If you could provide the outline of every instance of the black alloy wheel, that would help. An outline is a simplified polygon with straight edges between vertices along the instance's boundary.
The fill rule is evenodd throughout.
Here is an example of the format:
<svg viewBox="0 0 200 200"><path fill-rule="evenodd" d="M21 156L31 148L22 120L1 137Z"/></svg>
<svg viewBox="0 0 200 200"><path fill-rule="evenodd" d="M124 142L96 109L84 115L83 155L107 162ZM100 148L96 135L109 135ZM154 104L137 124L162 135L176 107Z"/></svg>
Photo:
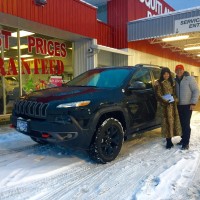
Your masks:
<svg viewBox="0 0 200 200"><path fill-rule="evenodd" d="M97 162L102 163L104 164L113 160L117 157L121 149L124 137L124 133L123 128L120 122L116 119L112 118L108 118L100 125L96 133L96 136L94 141L90 148L89 154L92 159Z"/></svg>

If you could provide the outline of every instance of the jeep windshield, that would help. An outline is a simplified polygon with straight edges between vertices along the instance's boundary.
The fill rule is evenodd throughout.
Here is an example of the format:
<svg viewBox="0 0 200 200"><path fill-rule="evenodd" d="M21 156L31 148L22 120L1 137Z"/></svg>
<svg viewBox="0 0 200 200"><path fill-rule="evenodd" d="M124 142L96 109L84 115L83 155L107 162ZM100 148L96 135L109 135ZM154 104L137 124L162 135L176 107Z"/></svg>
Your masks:
<svg viewBox="0 0 200 200"><path fill-rule="evenodd" d="M68 86L86 86L104 88L116 88L121 86L129 75L130 75L130 69L128 70L127 68L121 69L123 68L115 69L102 68L100 69L96 69L90 70L76 77L71 81L66 84Z"/></svg>

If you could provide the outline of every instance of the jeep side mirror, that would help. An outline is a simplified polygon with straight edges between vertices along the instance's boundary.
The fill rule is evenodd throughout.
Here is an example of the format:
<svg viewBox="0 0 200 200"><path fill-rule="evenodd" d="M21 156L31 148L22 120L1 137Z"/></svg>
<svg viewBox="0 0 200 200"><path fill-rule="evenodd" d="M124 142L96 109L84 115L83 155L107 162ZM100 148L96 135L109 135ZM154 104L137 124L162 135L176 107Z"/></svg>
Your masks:
<svg viewBox="0 0 200 200"><path fill-rule="evenodd" d="M134 84L130 84L132 85L127 88L130 90L141 90L146 89L146 87L145 83L144 83L140 81L136 81L134 82L132 83Z"/></svg>

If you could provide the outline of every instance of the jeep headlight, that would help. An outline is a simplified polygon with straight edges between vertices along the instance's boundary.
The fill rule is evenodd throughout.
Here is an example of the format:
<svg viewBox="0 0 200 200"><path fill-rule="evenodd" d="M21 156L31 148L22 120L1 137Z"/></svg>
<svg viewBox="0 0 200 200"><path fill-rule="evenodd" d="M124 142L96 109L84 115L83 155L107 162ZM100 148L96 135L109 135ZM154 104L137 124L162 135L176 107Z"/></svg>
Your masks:
<svg viewBox="0 0 200 200"><path fill-rule="evenodd" d="M89 105L91 101L87 100L89 101L83 101L73 102L61 104L56 107L58 108L63 108L78 107L83 107Z"/></svg>

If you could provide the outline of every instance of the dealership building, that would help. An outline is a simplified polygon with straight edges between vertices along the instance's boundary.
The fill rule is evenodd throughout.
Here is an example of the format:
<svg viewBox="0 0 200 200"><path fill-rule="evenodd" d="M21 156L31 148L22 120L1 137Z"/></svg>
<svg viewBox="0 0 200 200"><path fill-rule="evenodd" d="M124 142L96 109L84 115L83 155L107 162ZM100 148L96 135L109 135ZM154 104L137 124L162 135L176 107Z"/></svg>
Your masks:
<svg viewBox="0 0 200 200"><path fill-rule="evenodd" d="M200 7L180 11L176 11L163 0L63 0L0 0L0 92L0 122L8 120L12 110L14 100L23 94L27 94L33 91L47 88L52 86L57 86L70 80L74 77L87 70L98 67L113 66L132 66L140 63L152 65L167 66L173 71L176 64L183 64L188 72L195 77L200 86Z"/></svg>

